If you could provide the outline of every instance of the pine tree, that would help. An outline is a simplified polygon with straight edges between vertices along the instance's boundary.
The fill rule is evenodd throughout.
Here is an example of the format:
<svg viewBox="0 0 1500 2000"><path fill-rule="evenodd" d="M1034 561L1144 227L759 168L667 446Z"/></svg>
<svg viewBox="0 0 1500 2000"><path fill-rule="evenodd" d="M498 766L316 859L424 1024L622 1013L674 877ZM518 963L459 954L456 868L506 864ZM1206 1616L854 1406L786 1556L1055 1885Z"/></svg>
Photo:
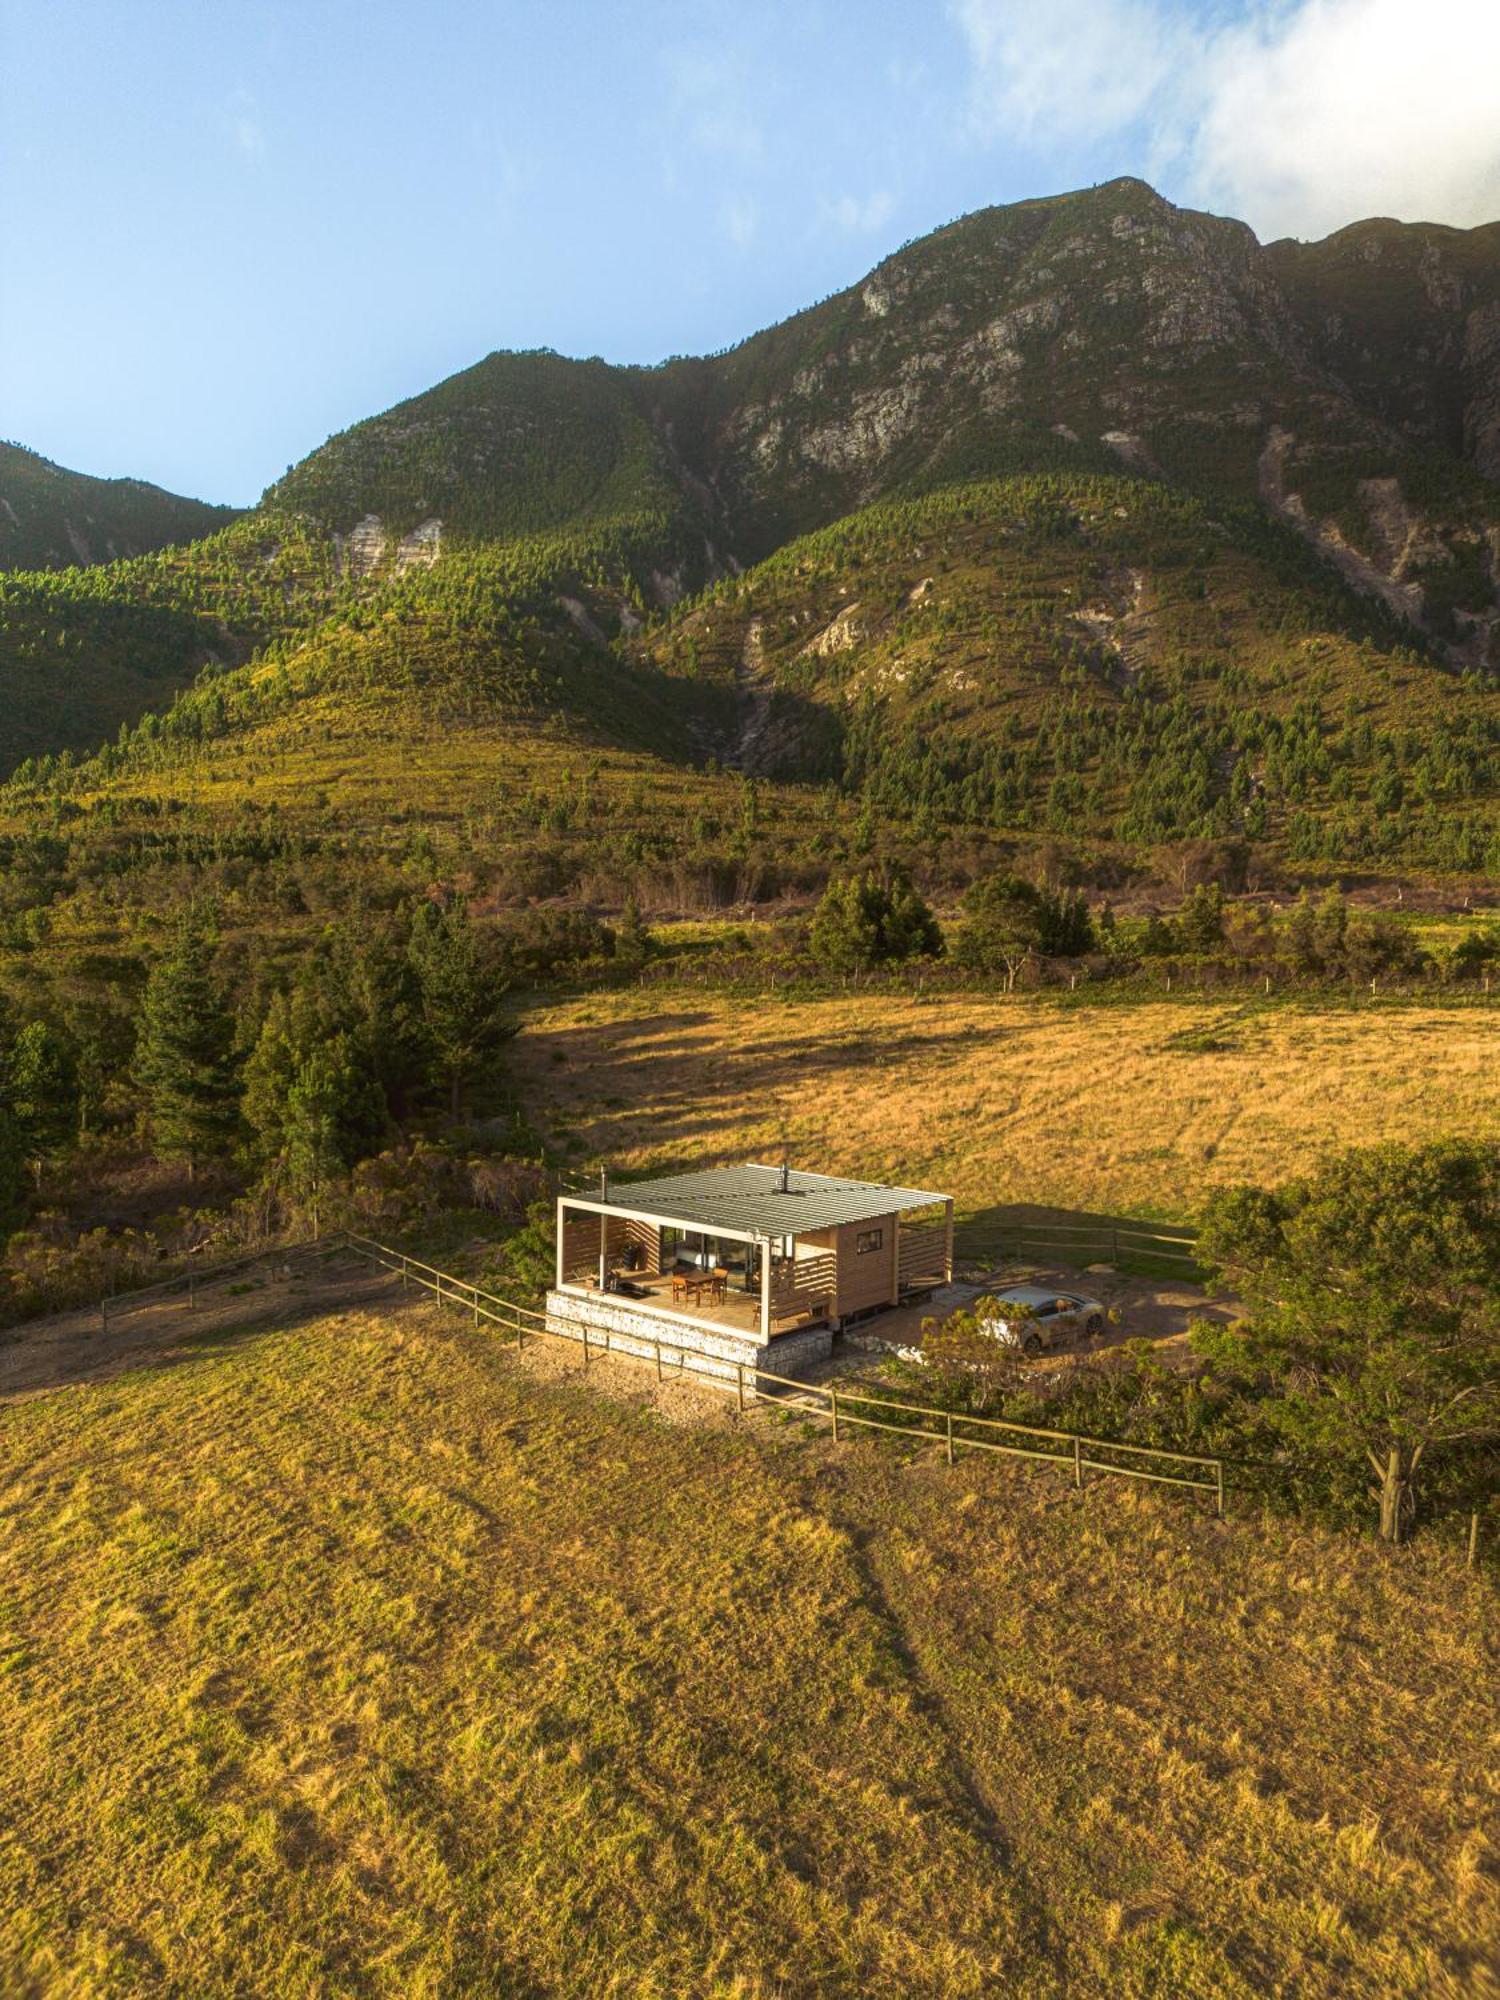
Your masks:
<svg viewBox="0 0 1500 2000"><path fill-rule="evenodd" d="M227 1147L238 1125L240 1079L233 1049L234 1022L212 972L213 938L200 921L190 917L179 925L168 950L152 970L143 999L133 1076L145 1097L154 1142L161 1157L185 1160L190 1170Z"/></svg>
<svg viewBox="0 0 1500 2000"><path fill-rule="evenodd" d="M357 1082L346 1038L336 1037L332 1043L311 1052L301 1061L288 1091L285 1107L282 1156L289 1185L293 1193L315 1206L330 1182L337 1178L346 1164L341 1143L341 1122Z"/></svg>
<svg viewBox="0 0 1500 2000"><path fill-rule="evenodd" d="M4 1092L24 1157L38 1181L47 1158L69 1143L77 1135L80 1099L77 1066L68 1043L43 1021L30 1021L15 1036L4 1059Z"/></svg>
<svg viewBox="0 0 1500 2000"><path fill-rule="evenodd" d="M409 958L417 977L425 1023L441 1071L448 1085L451 1111L456 1118L461 1108L464 1088L482 1061L517 1030L500 1012L507 983L494 967L486 964L479 938L461 902L444 908L426 902L419 906L412 924Z"/></svg>
<svg viewBox="0 0 1500 2000"><path fill-rule="evenodd" d="M252 1135L253 1151L263 1165L287 1173L294 1183L308 1178L293 1160L322 1159L326 1151L333 1164L315 1176L323 1181L376 1148L388 1124L385 1096L356 1038L334 1024L318 994L305 985L292 995L275 994L244 1071L243 1117ZM327 1144L309 1142L309 1132L327 1118Z"/></svg>

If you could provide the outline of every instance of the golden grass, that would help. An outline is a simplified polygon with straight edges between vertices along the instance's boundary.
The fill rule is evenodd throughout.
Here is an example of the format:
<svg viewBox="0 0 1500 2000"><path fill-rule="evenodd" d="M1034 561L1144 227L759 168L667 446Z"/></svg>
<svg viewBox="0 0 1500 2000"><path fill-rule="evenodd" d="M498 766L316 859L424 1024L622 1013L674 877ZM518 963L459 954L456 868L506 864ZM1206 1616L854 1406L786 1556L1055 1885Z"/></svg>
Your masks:
<svg viewBox="0 0 1500 2000"><path fill-rule="evenodd" d="M1476 1991L1496 1915L1494 1852L1485 1829L1489 1667L1480 1635L1494 1587L1421 1545L1401 1555L1267 1522L1217 1524L1188 1505L1008 1466L900 1465L877 1443L835 1449L767 1421L667 1428L650 1410L553 1378L432 1307L391 1304L275 1332L222 1333L172 1363L11 1406L0 1464L0 1990L41 1996L190 1995L808 1995L1442 1995Z"/></svg>
<svg viewBox="0 0 1500 2000"><path fill-rule="evenodd" d="M548 1007L534 1014L514 1047L513 1065L533 1119L618 1165L779 1157L783 1142L800 1165L949 1190L972 1216L1015 1202L1109 1214L1191 1218L1209 1187L1238 1179L1278 1182L1337 1146L1452 1134L1500 1134L1500 1011L1411 1006L1277 1008L1188 1001L1071 1008L1024 997L915 999L884 995L794 1001L638 990ZM1224 1046L1208 1052L1190 1045L1204 1034Z"/></svg>

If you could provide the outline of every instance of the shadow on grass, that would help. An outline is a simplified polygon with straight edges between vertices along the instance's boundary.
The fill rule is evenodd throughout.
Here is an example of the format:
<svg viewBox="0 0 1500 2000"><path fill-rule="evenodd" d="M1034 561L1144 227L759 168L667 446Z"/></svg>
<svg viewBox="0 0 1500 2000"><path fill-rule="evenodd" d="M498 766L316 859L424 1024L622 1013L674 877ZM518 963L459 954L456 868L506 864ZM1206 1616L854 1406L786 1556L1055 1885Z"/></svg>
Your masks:
<svg viewBox="0 0 1500 2000"><path fill-rule="evenodd" d="M1128 1215L1039 1204L999 1204L958 1217L955 1229L955 1255L960 1262L1023 1262L1048 1259L1079 1268L1105 1263L1124 1273L1203 1285L1207 1275L1194 1254L1196 1236L1190 1225L1162 1223Z"/></svg>

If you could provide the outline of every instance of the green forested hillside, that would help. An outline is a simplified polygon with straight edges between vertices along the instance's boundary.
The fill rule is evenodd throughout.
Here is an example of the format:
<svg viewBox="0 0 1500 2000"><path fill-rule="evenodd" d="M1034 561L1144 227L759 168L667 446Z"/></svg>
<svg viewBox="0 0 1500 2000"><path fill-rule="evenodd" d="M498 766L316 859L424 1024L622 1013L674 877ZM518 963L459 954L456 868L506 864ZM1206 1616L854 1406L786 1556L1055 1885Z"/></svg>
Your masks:
<svg viewBox="0 0 1500 2000"><path fill-rule="evenodd" d="M234 510L180 496L135 479L101 479L64 469L16 443L0 442L0 570L61 568L107 562L203 537L233 519Z"/></svg>
<svg viewBox="0 0 1500 2000"><path fill-rule="evenodd" d="M649 639L651 655L691 683L742 691L731 755L766 775L835 780L874 811L1139 843L1232 835L1279 842L1298 860L1402 857L1439 868L1474 869L1499 858L1500 691L1415 646L1400 623L1326 572L1292 534L1246 509L1216 510L1148 480L1048 477L953 487L919 500L880 503L787 546L756 569L679 608Z"/></svg>

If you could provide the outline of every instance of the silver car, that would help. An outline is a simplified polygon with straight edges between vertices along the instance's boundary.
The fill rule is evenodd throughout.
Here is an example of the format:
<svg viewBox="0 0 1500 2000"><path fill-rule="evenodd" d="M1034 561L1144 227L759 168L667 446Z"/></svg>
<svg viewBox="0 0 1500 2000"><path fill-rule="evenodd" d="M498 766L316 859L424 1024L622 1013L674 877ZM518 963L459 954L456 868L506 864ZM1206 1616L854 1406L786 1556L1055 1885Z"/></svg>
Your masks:
<svg viewBox="0 0 1500 2000"><path fill-rule="evenodd" d="M1025 1284L1008 1287L992 1295L992 1302L1003 1307L1008 1301L1029 1308L1028 1313L1008 1322L1001 1313L986 1317L981 1323L985 1333L1003 1344L1019 1347L1024 1354L1035 1354L1080 1336L1093 1340L1105 1330L1106 1311L1102 1302L1086 1297Z"/></svg>

